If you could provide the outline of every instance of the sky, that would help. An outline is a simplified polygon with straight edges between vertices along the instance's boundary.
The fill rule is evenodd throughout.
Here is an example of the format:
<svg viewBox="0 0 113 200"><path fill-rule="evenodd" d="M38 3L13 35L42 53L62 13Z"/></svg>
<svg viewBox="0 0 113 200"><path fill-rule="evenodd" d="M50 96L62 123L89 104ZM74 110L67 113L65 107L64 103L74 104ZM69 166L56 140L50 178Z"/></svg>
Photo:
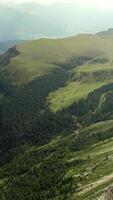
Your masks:
<svg viewBox="0 0 113 200"><path fill-rule="evenodd" d="M32 2L44 4L52 3L56 2L61 3L59 2L69 3L73 3L78 4L82 6L89 7L94 7L98 9L107 10L113 10L113 0L0 0L0 2L5 3L11 3L9 2L18 3L22 3L26 2L27 3Z"/></svg>
<svg viewBox="0 0 113 200"><path fill-rule="evenodd" d="M65 37L79 34L80 33L96 33L113 27L113 0L0 0L0 22L1 26L0 31L0 36L1 40L20 39L46 37ZM32 4L21 4L24 3L36 3L38 5ZM43 6L38 4L43 4Z"/></svg>

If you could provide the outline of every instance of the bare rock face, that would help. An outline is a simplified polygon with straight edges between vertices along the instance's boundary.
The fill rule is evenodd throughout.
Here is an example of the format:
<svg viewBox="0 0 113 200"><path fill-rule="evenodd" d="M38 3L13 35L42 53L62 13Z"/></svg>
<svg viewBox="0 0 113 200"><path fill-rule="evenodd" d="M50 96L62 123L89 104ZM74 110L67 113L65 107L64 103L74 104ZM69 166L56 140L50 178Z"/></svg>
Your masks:
<svg viewBox="0 0 113 200"><path fill-rule="evenodd" d="M100 196L98 200L113 200L113 186L111 186L111 187L107 189L101 197Z"/></svg>

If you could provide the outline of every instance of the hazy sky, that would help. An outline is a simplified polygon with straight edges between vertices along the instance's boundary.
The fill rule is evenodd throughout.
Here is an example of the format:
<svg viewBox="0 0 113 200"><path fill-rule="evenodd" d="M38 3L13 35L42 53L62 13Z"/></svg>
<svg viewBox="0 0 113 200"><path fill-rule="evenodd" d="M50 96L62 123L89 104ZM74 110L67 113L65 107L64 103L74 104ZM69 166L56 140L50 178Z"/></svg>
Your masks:
<svg viewBox="0 0 113 200"><path fill-rule="evenodd" d="M0 5L0 22L1 26L0 31L0 36L1 40L20 39L29 39L43 37L66 37L74 35L81 33L94 33L109 29L109 28L113 28L113 0L0 0L0 3L5 3L6 6ZM19 4L22 3L31 3L37 3L37 5L33 4ZM39 3L45 6L38 5Z"/></svg>
<svg viewBox="0 0 113 200"><path fill-rule="evenodd" d="M43 4L58 2L60 3L61 2L70 3L72 2L76 4L81 4L79 5L84 6L88 7L86 6L95 7L98 9L110 10L108 9L112 10L111 9L113 10L113 0L0 0L0 2L5 3L13 2L14 3L32 2L35 2Z"/></svg>

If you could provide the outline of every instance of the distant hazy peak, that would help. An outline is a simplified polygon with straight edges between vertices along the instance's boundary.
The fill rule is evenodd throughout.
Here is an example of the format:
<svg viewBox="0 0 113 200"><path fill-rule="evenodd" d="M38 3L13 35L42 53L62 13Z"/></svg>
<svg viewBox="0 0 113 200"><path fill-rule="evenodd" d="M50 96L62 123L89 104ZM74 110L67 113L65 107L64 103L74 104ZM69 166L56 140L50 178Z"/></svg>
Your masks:
<svg viewBox="0 0 113 200"><path fill-rule="evenodd" d="M113 37L113 28L109 28L108 30L97 33L96 35L103 37L111 37L109 38Z"/></svg>

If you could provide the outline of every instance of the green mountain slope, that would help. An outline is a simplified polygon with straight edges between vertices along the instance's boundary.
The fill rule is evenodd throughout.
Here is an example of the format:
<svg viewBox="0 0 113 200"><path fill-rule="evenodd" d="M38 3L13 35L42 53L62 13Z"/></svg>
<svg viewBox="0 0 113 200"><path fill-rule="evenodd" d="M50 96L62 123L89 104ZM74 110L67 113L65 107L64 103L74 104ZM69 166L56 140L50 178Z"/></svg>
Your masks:
<svg viewBox="0 0 113 200"><path fill-rule="evenodd" d="M104 189L112 184L113 178L112 162L113 116L113 43L112 38L104 37L100 34L94 35L83 34L75 37L55 40L42 39L17 45L9 50L4 54L0 56L0 196L1 200L10 200L14 199L19 200L73 200L97 199L102 194Z"/></svg>
<svg viewBox="0 0 113 200"><path fill-rule="evenodd" d="M23 149L24 153L19 153L18 157L15 158L6 165L1 166L1 199L20 199L24 200L29 199L49 199L53 200L60 199L80 200L84 199L90 199L88 200L96 199L102 194L106 187L110 186L113 181L113 167L112 169L113 161L112 157L113 149L113 120L109 121L103 122L90 126L89 128L81 129L76 132L65 137L60 136L56 137L49 143L43 146L24 146Z"/></svg>

